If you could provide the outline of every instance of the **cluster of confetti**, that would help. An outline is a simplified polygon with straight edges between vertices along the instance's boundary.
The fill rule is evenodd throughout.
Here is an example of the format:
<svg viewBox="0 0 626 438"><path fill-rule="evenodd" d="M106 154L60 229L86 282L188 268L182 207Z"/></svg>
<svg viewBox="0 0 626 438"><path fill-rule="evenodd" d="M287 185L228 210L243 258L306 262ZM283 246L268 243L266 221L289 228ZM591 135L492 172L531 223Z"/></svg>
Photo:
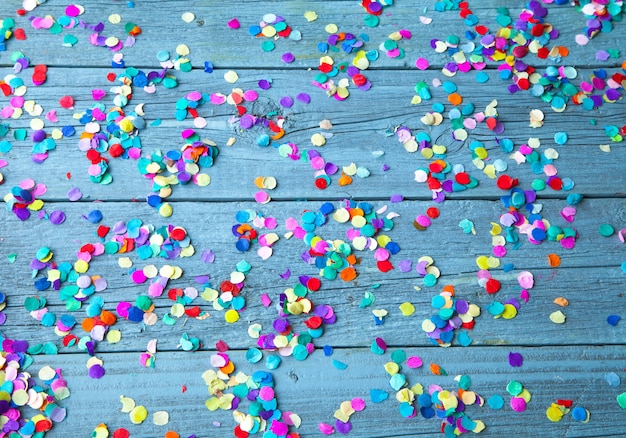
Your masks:
<svg viewBox="0 0 626 438"><path fill-rule="evenodd" d="M219 370L209 369L202 374L202 378L206 384L211 397L206 402L206 406L211 412L218 409L227 410L232 410L237 425L234 429L234 436L242 437L259 432L271 432L273 436L285 438L295 438L299 435L289 430L293 427L298 428L302 421L297 414L279 409L275 389L275 382L272 374L264 371L256 371L250 376L241 372L235 373L235 365L230 359L226 351L215 353L211 358L211 365ZM242 411L245 402L249 402L247 413Z"/></svg>
<svg viewBox="0 0 626 438"><path fill-rule="evenodd" d="M480 315L480 308L476 305L455 297L455 291L453 286L447 285L440 294L433 297L431 301L432 307L437 310L437 314L422 322L422 330L427 334L429 339L432 343L443 347L447 347L451 345L455 334L455 330L462 328L468 330L473 328L475 324L475 318ZM457 340L461 345L466 346L470 345L472 341L466 331L460 331L457 336Z"/></svg>
<svg viewBox="0 0 626 438"><path fill-rule="evenodd" d="M2 349L0 353L2 374L6 376L3 386L3 393L7 395L0 403L1 417L3 424L3 431L7 436L19 433L22 436L32 436L36 434L43 436L52 429L54 424L62 422L66 416L66 410L57 403L71 396L67 384L62 375L62 370L44 366L38 371L38 378L45 384L45 388L36 382L27 369L34 362L29 353L29 345L27 341L11 339L1 336ZM26 413L21 410L27 406L33 410L42 412L28 418L26 417Z"/></svg>

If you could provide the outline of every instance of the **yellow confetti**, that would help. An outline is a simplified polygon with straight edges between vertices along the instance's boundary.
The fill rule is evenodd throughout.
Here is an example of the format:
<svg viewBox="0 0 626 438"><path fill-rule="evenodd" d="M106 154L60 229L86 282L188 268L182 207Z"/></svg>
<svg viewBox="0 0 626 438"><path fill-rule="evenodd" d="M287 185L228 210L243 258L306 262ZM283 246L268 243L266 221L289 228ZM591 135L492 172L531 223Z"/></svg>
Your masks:
<svg viewBox="0 0 626 438"><path fill-rule="evenodd" d="M239 315L237 311L233 309L228 309L230 310L226 311L224 316L226 321L227 322L232 324L239 320Z"/></svg>
<svg viewBox="0 0 626 438"><path fill-rule="evenodd" d="M181 44L176 47L176 53L180 56L186 56L190 54L190 51L188 47L184 44Z"/></svg>
<svg viewBox="0 0 626 438"><path fill-rule="evenodd" d="M309 22L310 22L314 21L318 19L318 17L315 11L306 11L304 14L305 19Z"/></svg>
<svg viewBox="0 0 626 438"><path fill-rule="evenodd" d="M129 412L130 421L134 424L141 424L146 419L148 415L148 411L147 410L144 406L140 405L132 409L130 413Z"/></svg>
<svg viewBox="0 0 626 438"><path fill-rule="evenodd" d="M327 24L324 29L327 33L332 34L336 33L338 31L338 27L336 24L330 23L331 24Z"/></svg>
<svg viewBox="0 0 626 438"><path fill-rule="evenodd" d="M570 410L565 407L555 403L553 403L546 411L546 415L550 421L555 422L559 422L568 411Z"/></svg>
<svg viewBox="0 0 626 438"><path fill-rule="evenodd" d="M403 316L409 316L415 313L415 309L414 305L409 302L404 302L399 306L401 313L402 311Z"/></svg>
<svg viewBox="0 0 626 438"><path fill-rule="evenodd" d="M563 324L566 320L566 316L560 310L554 312L550 314L550 319L553 323L558 324Z"/></svg>
<svg viewBox="0 0 626 438"><path fill-rule="evenodd" d="M107 342L108 342L112 344L119 342L121 339L121 331L119 330L108 330L106 338Z"/></svg>
<svg viewBox="0 0 626 438"><path fill-rule="evenodd" d="M323 135L319 133L315 133L311 138L311 143L315 146L322 146L326 144L326 139Z"/></svg>

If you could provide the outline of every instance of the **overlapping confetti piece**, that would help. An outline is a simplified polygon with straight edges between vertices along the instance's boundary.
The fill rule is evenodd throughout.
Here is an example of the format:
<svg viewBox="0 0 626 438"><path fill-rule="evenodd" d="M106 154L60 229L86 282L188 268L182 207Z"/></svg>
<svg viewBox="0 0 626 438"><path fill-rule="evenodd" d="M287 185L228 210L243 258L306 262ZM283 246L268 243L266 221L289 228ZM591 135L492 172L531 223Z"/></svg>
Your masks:
<svg viewBox="0 0 626 438"><path fill-rule="evenodd" d="M463 328L470 331L475 325L475 318L480 315L480 308L476 305L463 300L457 299L455 295L454 287L450 285L445 285L441 293L433 297L431 301L433 308L437 310L437 314L422 322L422 329L427 335L429 339L433 344L445 347L452 345L456 329ZM464 346L470 345L472 341L469 337L466 332L460 332L457 336L460 343Z"/></svg>
<svg viewBox="0 0 626 438"><path fill-rule="evenodd" d="M287 411L283 412L279 409L277 396L275 390L275 382L272 374L264 371L256 371L251 376L241 372L235 373L235 365L225 351L214 354L211 358L211 365L218 370L209 369L202 374L202 378L207 386L210 397L206 402L206 406L209 411L221 410L232 410L236 425L233 432L235 437L242 437L254 433L268 431L280 438L295 438L299 436L289 430L293 427L298 428L302 421L297 414ZM242 412L246 400L251 401L246 412Z"/></svg>
<svg viewBox="0 0 626 438"><path fill-rule="evenodd" d="M39 432L42 436L52 429L54 424L62 422L66 416L66 410L57 403L71 396L70 392L63 377L61 369L54 369L49 366L42 367L37 374L43 384L39 384L26 370L34 361L28 353L29 347L29 342L2 337L2 349L1 354L2 360L1 371L8 376L13 376L10 387L5 385L7 393L10 397L10 403L7 399L2 401L3 416L6 420L2 430L8 434L33 435ZM26 406L41 413L26 418L26 412L21 412Z"/></svg>
<svg viewBox="0 0 626 438"><path fill-rule="evenodd" d="M272 325L274 332L265 334L260 330L250 329L249 334L257 339L257 345L262 349L268 351L277 351L283 356L291 356L300 361L304 360L315 350L314 341L323 335L325 325L334 324L337 318L332 307L326 304L315 305L310 296L320 290L322 284L320 280L314 277L301 276L297 284L280 294L279 301L280 308L279 315L274 321ZM299 317L304 318L303 323L306 328L306 333L292 326L292 321Z"/></svg>

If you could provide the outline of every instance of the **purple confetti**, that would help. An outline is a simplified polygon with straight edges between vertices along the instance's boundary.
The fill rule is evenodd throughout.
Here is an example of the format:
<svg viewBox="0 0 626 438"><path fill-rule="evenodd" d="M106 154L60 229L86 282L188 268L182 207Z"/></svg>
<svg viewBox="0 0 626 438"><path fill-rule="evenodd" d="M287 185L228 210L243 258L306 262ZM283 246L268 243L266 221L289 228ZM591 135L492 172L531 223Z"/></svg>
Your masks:
<svg viewBox="0 0 626 438"><path fill-rule="evenodd" d="M50 222L56 225L61 224L65 222L66 216L64 212L59 210L54 210L56 211L51 212L49 216Z"/></svg>
<svg viewBox="0 0 626 438"><path fill-rule="evenodd" d="M606 50L599 50L596 54L595 56L597 61L606 61L609 59L610 55Z"/></svg>
<svg viewBox="0 0 626 438"><path fill-rule="evenodd" d="M398 203L403 201L404 199L405 198L401 195L399 194L395 194L391 196L390 201L392 203Z"/></svg>
<svg viewBox="0 0 626 438"><path fill-rule="evenodd" d="M411 260L405 259L407 260L400 260L398 263L398 269L401 270L399 271L404 273L409 272L412 270L412 264Z"/></svg>
<svg viewBox="0 0 626 438"><path fill-rule="evenodd" d="M309 104L311 100L311 96L306 93L299 93L296 97L297 100L306 104Z"/></svg>
<svg viewBox="0 0 626 438"><path fill-rule="evenodd" d="M280 99L280 104L285 108L290 108L292 107L294 102L292 98L289 96L285 96Z"/></svg>
<svg viewBox="0 0 626 438"><path fill-rule="evenodd" d="M510 352L508 358L508 359L510 366L515 367L521 367L523 364L523 358L521 354L520 353Z"/></svg>
<svg viewBox="0 0 626 438"><path fill-rule="evenodd" d="M281 58L282 61L286 63L291 63L295 60L295 56L292 53L288 52L284 54L283 54Z"/></svg>
<svg viewBox="0 0 626 438"><path fill-rule="evenodd" d="M341 434L347 434L352 430L352 426L350 422L343 423L345 422L338 420L336 420L335 425L336 430Z"/></svg>
<svg viewBox="0 0 626 438"><path fill-rule="evenodd" d="M215 259L215 255L213 251L209 249L208 249L202 252L201 259L204 263L213 263Z"/></svg>
<svg viewBox="0 0 626 438"><path fill-rule="evenodd" d="M94 379L98 379L102 378L105 374L105 370L102 366L98 364L94 364L89 368L88 373L89 377Z"/></svg>
<svg viewBox="0 0 626 438"><path fill-rule="evenodd" d="M73 202L77 201L81 199L83 195L80 189L76 187L70 189L67 194L69 200Z"/></svg>

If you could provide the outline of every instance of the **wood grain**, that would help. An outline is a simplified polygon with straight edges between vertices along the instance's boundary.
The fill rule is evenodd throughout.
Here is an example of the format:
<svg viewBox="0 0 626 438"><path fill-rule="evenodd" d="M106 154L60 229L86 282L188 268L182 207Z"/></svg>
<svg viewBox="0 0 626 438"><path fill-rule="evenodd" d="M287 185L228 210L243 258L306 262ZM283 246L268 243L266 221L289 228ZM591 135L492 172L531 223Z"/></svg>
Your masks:
<svg viewBox="0 0 626 438"><path fill-rule="evenodd" d="M94 106L93 89L106 91L100 102L106 112L114 108L116 77L126 71L112 66L113 51L89 44L90 29L66 29L59 35L31 27L33 17L62 17L68 2L49 0L28 14L17 16L22 1L7 0L0 7L0 18L11 17L26 33L26 40L10 39L0 57L0 78L14 73L11 53L20 51L34 64L48 65L47 81L41 86L32 86L32 67L18 74L28 87L25 98L41 105L42 114L2 119L12 150L2 154L3 196L27 177L46 185L43 211L22 222L7 208L0 209L0 291L8 297L2 335L34 344L51 342L59 347L59 355L37 355L31 373L46 365L62 369L72 395L61 403L69 415L47 437L90 436L97 424L127 428L133 437L155 438L173 429L183 437L233 437L233 412L211 412L204 406L209 393L202 379L219 340L226 342L237 372L267 371L265 358L278 352L264 351L262 361L254 365L246 360L246 351L257 344L248 334L250 324L261 324L264 333L271 333L279 296L302 276L319 276L318 268L302 261L307 245L295 237L288 238L285 222L327 202L365 201L398 214L388 235L402 250L390 257L395 269L380 273L371 250L358 251L357 277L349 282L322 279L322 288L309 296L315 304L330 304L338 318L314 343L316 349L304 362L287 355L273 372L279 409L296 413L302 418L301 437L322 436L318 424L334 424L333 414L341 402L360 396L368 406L352 416L352 438L440 436L440 419L403 418L384 367L397 349L422 358L424 365L414 370L402 365L408 383L456 390L455 375L469 375L472 389L486 399L498 393L505 398L503 410L469 405L466 414L487 424L480 436L623 437L623 411L615 400L625 385L609 386L607 372L624 378L625 323L608 324L608 315L624 316L624 245L616 234L603 238L598 227L608 223L618 231L626 228L625 147L607 137L605 126L624 126L624 99L588 111L570 103L562 114L527 92L509 93L495 61L486 63L487 82L477 82L476 71L447 78L441 70L452 58L431 48L431 40L457 35L464 45L467 27L457 11L437 12L432 1L399 1L386 8L377 27L365 26L366 11L354 0L200 2L164 0L158 2L84 1L83 23L106 25L102 35L124 38L124 23L133 22L142 28L134 46L123 48L125 66L147 72L161 69L156 53L167 50L174 59L178 45L187 44L192 71L170 70L177 87L158 86L153 94L134 86L125 113L137 115L143 107L147 126L138 132L144 158L157 151L179 150L184 143L180 132L194 127L193 117L176 120L176 103L192 92L229 94L235 89L257 91L259 99L243 104L250 115L284 118L285 136L263 149L256 142L266 128L242 129L235 105L205 103L196 109L208 124L197 132L220 148L207 186L177 185L169 198L174 214L166 219L145 202L152 183L139 173L137 161L109 157L112 185L92 184L87 173L89 162L77 144L85 126L80 116ZM64 346L52 328L43 327L23 308L26 297L41 295L54 315L72 314L80 325L87 306L70 313L57 290L36 291L33 281L46 275L29 267L39 247L50 247L56 263L75 261L82 244L99 242L96 229L133 219L156 228L171 224L186 228L196 252L190 258L141 260L135 252L94 257L87 274L104 276L109 286L99 294L107 311L147 293L148 283L137 285L130 280L130 268L120 268L119 257L128 256L136 270L150 264L180 266L184 276L169 282L167 288L198 287L197 277L207 276L216 288L244 258L252 267L245 280L246 307L236 324L225 323L224 313L198 297L193 303L211 315L203 320L183 316L170 326L161 321L173 303L165 294L153 300L156 325L132 323L120 317L112 328L123 332L119 343L97 342L94 354L103 361L106 374L101 380L88 378L87 352ZM477 256L493 254L491 228L507 211L500 198L509 194L472 162L472 143L481 142L488 152L487 165L500 159L521 190L531 190L533 181L549 176L516 161L498 145L506 137L518 148L537 137L539 154L553 148L558 176L573 181L572 189L538 191L536 205L547 224L576 229L576 246L570 250L551 240L536 245L520 234L521 245L506 244L507 254L489 273L503 284L499 292L490 296L478 282ZM373 85L367 93L350 86L350 98L340 103L313 84L321 54L316 46L328 37L325 26L331 23L366 40L365 50L379 50L379 57L364 73ZM560 60L524 58L542 74L549 65L573 65L579 74L572 82L588 81L603 68L609 75L622 72L623 57L598 62L596 52L622 47L624 22L579 47L573 38L585 27L585 17L569 5L547 5L549 21L560 33L550 44L566 46L570 55ZM426 184L415 182L415 172L433 161L405 150L396 133L400 126L431 137L432 143L447 147L445 161L477 179L478 187L448 194L444 202L435 203ZM432 345L421 324L435 313L430 301L447 285L454 285L456 296L482 307L467 348L459 345L458 333L449 348ZM279 239L267 261L256 255L257 243L249 252L237 252L232 228L241 209L276 219ZM476 118L495 100L504 132L498 135L479 122L464 142L453 139L446 82L452 82ZM267 53L247 30L270 12L281 16L303 36L300 40L276 39L276 49ZM283 158L276 148L286 142L316 153L340 167L326 190L316 189L310 160ZM46 133L71 125L77 135L60 139L43 164L32 161L32 122L43 119ZM497 29L497 9L505 5L515 20L528 2L484 0L469 5L481 24ZM559 399L588 409L591 421L583 424L567 413L560 423L551 423L545 410ZM512 380L520 381L533 395L526 412L514 413L505 387ZM410 29L413 38L400 41L406 57L390 59L379 47L394 31ZM151 413L142 425L132 425L119 400L121 395L133 398ZM422 256L430 256L442 274L435 285L428 288L414 266ZM267 204L254 203L257 176L274 176L278 182ZM348 225L331 220L315 231L325 240L347 240ZM507 320L489 315L488 305L510 300L520 303L517 317ZM352 163L371 172L368 178L353 176L352 185L339 185L341 170ZM138 358L152 339L158 340L155 368L142 368ZM417 231L412 222L432 206L441 213L425 231ZM437 103L444 104L442 124L427 127L420 119ZM561 214L571 193L583 195L571 224ZM534 284L525 303L517 276L524 270L533 274ZM199 351L183 352L179 343L183 332L201 340ZM432 97L412 104L419 81L428 84ZM537 108L545 114L544 126L532 129L529 113ZM152 423L153 412L168 411L170 424L159 427ZM369 346L379 337L389 346L384 356L372 353ZM389 400L373 404L370 389L386 390ZM54 226L45 214L63 210L66 222ZM305 332L304 317L289 317L295 332ZM311 136L324 132L328 137L324 147L313 146ZM373 309L389 312L383 325L374 324ZM523 355L521 368L508 365L511 351ZM95 208L104 214L98 225L85 218ZM359 305L366 292L375 294L375 303L364 308ZM552 323L549 316L559 310L567 316L564 324ZM332 52L336 62L352 62L353 54ZM83 199L71 203L67 191L79 187ZM59 101L65 95L74 97L74 108L62 108ZM460 221L472 220L476 234L463 232ZM416 311L404 317L398 307L409 301ZM206 250L215 252L215 262L206 264L200 256ZM76 35L75 47L63 47L64 35ZM429 364L439 364L448 375L432 375ZM430 61L426 71L414 67L418 57ZM567 132L567 144L557 145L554 134ZM240 78L229 84L223 76L232 69ZM548 256L556 254L562 259L559 267L549 265ZM289 109L279 102L287 95L296 101ZM309 105L295 99L301 92L311 96ZM401 272L399 261L411 261L411 271ZM303 14L314 10L319 18L309 23ZM295 55L292 64L280 60L286 51ZM180 16L193 11L195 20L186 24ZM240 29L228 29L227 21L238 18ZM17 129L26 129L26 140L14 139ZM108 22L112 13L123 19L117 26ZM10 96L0 96L0 108L10 104ZM261 79L272 81L267 91L258 86ZM260 299L265 293L273 302L267 308ZM554 302L560 296L570 303L563 308ZM56 111L57 122L44 118L49 111ZM319 127L323 119L332 122L329 131ZM206 60L214 65L213 73L203 71ZM78 326L72 332L80 337L89 335ZM332 346L335 352L327 358L322 347ZM333 366L333 359L348 366L344 371ZM421 16L432 18L431 25L420 24ZM392 195L402 195L403 202L391 202Z"/></svg>

